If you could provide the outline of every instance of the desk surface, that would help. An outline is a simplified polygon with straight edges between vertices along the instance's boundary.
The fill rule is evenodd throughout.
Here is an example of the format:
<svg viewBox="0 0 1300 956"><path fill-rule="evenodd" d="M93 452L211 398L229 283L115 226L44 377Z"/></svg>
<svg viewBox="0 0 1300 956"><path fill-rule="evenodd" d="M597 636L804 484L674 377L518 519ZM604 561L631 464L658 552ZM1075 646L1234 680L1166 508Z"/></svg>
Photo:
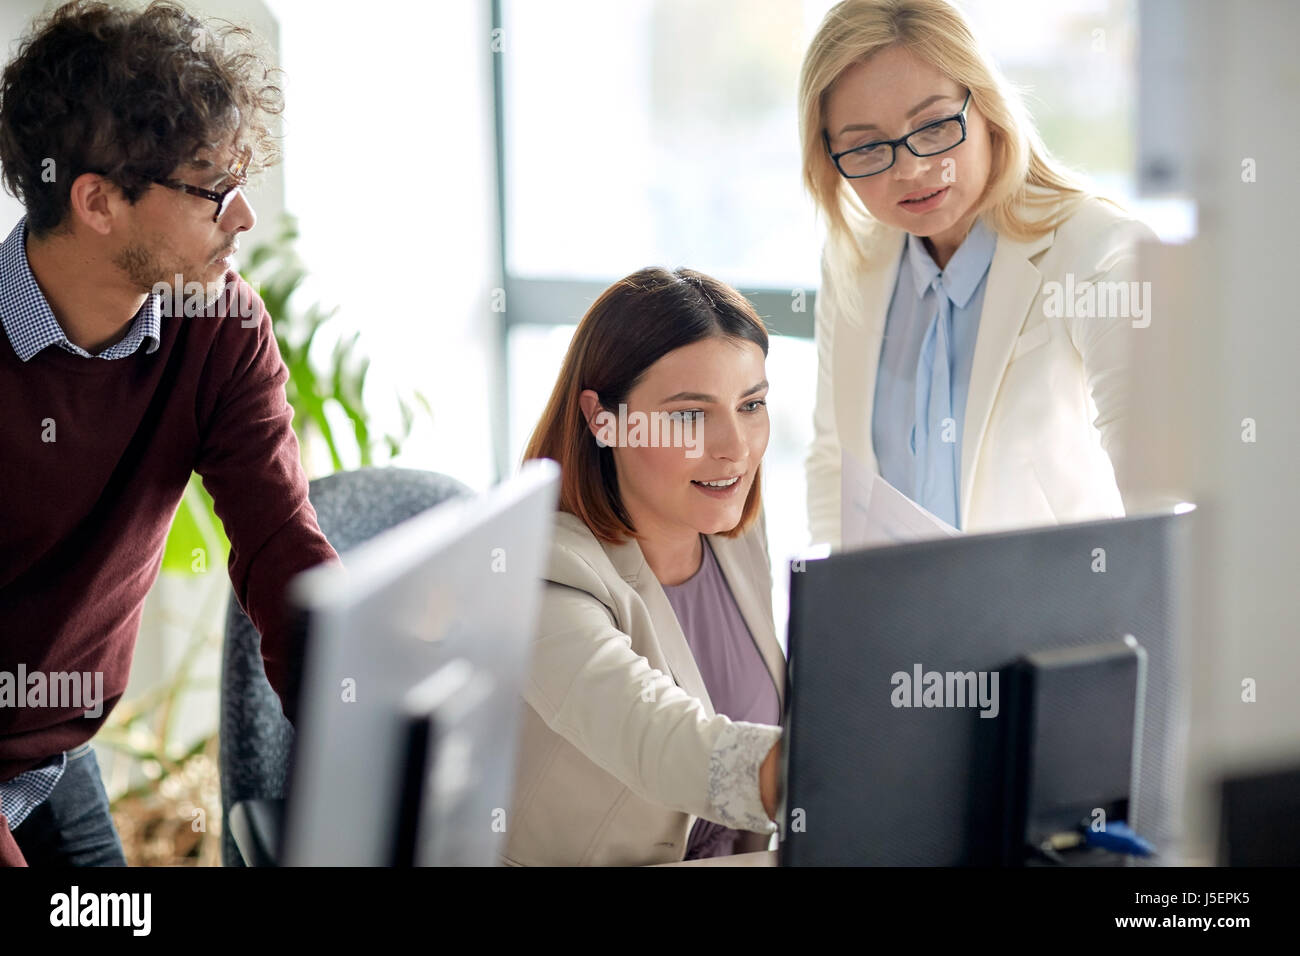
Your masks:
<svg viewBox="0 0 1300 956"><path fill-rule="evenodd" d="M777 850L766 850L754 852L663 864L657 866L743 866L772 867L777 866Z"/></svg>

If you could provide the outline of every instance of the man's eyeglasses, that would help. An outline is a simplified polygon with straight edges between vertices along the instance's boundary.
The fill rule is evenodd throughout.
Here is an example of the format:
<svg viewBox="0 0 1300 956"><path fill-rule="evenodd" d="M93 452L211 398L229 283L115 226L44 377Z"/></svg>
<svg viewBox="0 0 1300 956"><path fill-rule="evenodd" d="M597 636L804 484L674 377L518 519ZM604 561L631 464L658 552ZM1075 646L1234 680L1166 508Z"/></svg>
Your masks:
<svg viewBox="0 0 1300 956"><path fill-rule="evenodd" d="M234 183L222 191L215 191L170 179L158 179L152 180L158 185L207 199L215 203L217 207L212 222L218 223L235 198L247 183L247 171L251 161L252 149L246 147L228 170L228 174L234 178Z"/></svg>
<svg viewBox="0 0 1300 956"><path fill-rule="evenodd" d="M896 149L903 145L916 157L926 157L945 152L961 144L967 136L966 115L971 95L969 88L961 111L957 114L928 124L897 140L878 141L837 153L831 152L829 135L823 129L823 136L828 153L839 171L846 178L861 178L881 173L892 167L896 160Z"/></svg>

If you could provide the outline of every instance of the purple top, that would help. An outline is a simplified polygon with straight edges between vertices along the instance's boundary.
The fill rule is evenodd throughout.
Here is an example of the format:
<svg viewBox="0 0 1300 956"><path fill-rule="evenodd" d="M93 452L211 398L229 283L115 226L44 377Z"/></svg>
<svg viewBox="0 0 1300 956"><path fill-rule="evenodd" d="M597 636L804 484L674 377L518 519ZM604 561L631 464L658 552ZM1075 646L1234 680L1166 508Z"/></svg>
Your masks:
<svg viewBox="0 0 1300 956"><path fill-rule="evenodd" d="M663 587L692 653L715 711L734 720L773 725L780 725L779 700L775 683L746 624L707 540L703 535L703 560L697 572L682 584ZM730 855L741 832L698 817L690 833L685 860Z"/></svg>

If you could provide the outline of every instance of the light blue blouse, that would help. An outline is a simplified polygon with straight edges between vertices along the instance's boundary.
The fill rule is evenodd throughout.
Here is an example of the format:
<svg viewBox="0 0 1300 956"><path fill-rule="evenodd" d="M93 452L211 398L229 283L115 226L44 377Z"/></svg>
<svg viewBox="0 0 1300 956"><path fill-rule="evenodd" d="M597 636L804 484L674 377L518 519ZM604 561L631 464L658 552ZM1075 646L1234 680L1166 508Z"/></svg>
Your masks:
<svg viewBox="0 0 1300 956"><path fill-rule="evenodd" d="M988 273L996 246L996 235L978 219L943 271L939 269L919 237L909 234L888 311L878 369L873 410L872 440L881 475L895 487L950 524L959 527L961 440L971 370ZM947 375L943 375L945 350ZM939 298L941 289L947 301Z"/></svg>

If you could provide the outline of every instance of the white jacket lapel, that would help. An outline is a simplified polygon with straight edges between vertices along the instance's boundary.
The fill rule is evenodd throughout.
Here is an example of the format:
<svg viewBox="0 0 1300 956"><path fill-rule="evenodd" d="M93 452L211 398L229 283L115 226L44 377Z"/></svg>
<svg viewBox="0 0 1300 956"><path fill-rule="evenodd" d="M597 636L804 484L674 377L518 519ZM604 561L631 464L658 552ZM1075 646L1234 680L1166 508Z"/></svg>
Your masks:
<svg viewBox="0 0 1300 956"><path fill-rule="evenodd" d="M876 375L887 314L900 266L905 232L882 229L873 246L877 251L866 269L841 279L855 289L857 300L844 302L843 320L834 331L833 375L837 401L835 410L842 447L859 459L869 471L877 470L871 432Z"/></svg>
<svg viewBox="0 0 1300 956"><path fill-rule="evenodd" d="M1038 291L1042 276L1030 259L1053 243L1054 233L1029 242L1018 242L999 236L988 278L974 353L962 434L961 489L960 494L961 526L966 528L974 482L974 470L997 392L1021 330Z"/></svg>

